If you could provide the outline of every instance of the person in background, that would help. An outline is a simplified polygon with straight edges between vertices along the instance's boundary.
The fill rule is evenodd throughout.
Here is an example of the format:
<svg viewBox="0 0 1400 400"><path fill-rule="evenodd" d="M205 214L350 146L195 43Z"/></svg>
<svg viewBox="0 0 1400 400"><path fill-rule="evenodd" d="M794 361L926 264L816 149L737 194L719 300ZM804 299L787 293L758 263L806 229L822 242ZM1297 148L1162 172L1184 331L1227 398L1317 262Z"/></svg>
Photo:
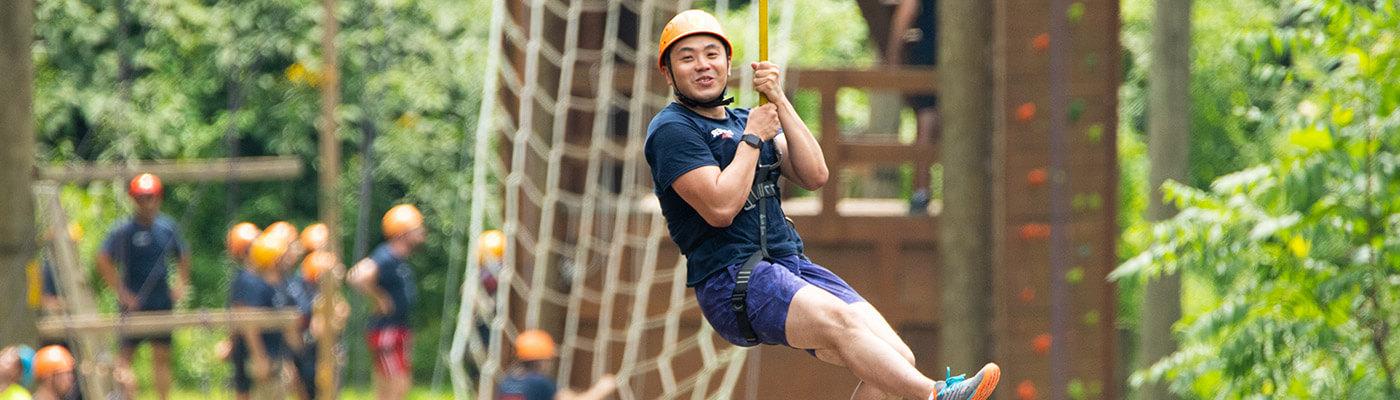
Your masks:
<svg viewBox="0 0 1400 400"><path fill-rule="evenodd" d="M0 400L29 400L31 397L29 392L20 384L25 371L20 354L20 350L18 346L11 346L0 349Z"/></svg>
<svg viewBox="0 0 1400 400"><path fill-rule="evenodd" d="M541 330L526 330L515 339L516 362L509 370L498 386L497 400L596 400L605 398L617 390L616 378L612 375L605 375L584 392L575 392L568 388L558 388L553 378L554 362L557 355L556 347L551 335Z"/></svg>
<svg viewBox="0 0 1400 400"><path fill-rule="evenodd" d="M284 221L272 224L251 243L248 252L248 260L254 269L253 273L239 274L230 287L229 302L234 311L246 311L276 309L293 306L293 302L286 293L282 265L295 259L290 251L297 231ZM280 366L285 355L285 342L283 333L276 331L260 331L254 328L240 329L233 346L231 357L234 369L235 398L242 400L250 398L256 382L259 392L274 396L281 393L280 376Z"/></svg>
<svg viewBox="0 0 1400 400"><path fill-rule="evenodd" d="M935 67L937 63L937 27L936 0L903 0L896 6L891 25L890 36L887 40L887 60L891 63L901 63L905 65L920 67ZM916 144L927 145L938 140L941 128L938 107L938 97L932 94L908 95L905 102L916 112ZM931 198L931 175L929 169L923 168L915 171L909 212L916 215L926 214Z"/></svg>
<svg viewBox="0 0 1400 400"><path fill-rule="evenodd" d="M408 263L409 256L426 241L426 231L420 211L412 204L400 204L387 211L381 222L386 241L380 245L367 257L356 263L347 276L347 284L369 298L373 316L366 332L366 341L374 361L377 399L385 400L405 399L412 384L412 366L408 355L411 345L410 312L414 307L417 289L412 269Z"/></svg>
<svg viewBox="0 0 1400 400"><path fill-rule="evenodd" d="M331 320L329 329L323 325L320 319L313 318L313 310L318 300L318 285L320 279L334 279L337 270L344 269L335 255L325 250L316 250L307 255L301 263L301 274L299 278L289 276L287 290L302 315L295 334L300 340L288 342L296 344L291 348L291 359L296 372L298 385L297 394L303 399L316 399L316 372L319 341L331 332L338 332L344 325L349 316L349 305L344 302L338 302ZM304 246L311 248L324 248L303 241Z"/></svg>
<svg viewBox="0 0 1400 400"><path fill-rule="evenodd" d="M35 376L36 380L33 396L34 400L48 400L69 399L77 392L74 370L75 361L67 348L57 345L51 345L42 348L36 352L34 363Z"/></svg>
<svg viewBox="0 0 1400 400"><path fill-rule="evenodd" d="M190 273L191 258L189 247L181 237L174 221L159 213L163 195L163 187L159 177L144 172L129 181L128 193L137 206L131 220L122 222L109 232L97 257L97 267L108 288L117 293L120 312L125 313L143 311L169 311L186 296ZM117 364L117 380L131 398L135 398L136 382L131 371L131 360L141 342L149 342L152 349L152 367L155 389L161 400L168 399L171 383L170 354L171 337L169 333L152 335L129 336L122 339ZM174 275L173 285L168 281L169 275L167 259L177 258L178 273ZM118 264L122 272L118 276Z"/></svg>

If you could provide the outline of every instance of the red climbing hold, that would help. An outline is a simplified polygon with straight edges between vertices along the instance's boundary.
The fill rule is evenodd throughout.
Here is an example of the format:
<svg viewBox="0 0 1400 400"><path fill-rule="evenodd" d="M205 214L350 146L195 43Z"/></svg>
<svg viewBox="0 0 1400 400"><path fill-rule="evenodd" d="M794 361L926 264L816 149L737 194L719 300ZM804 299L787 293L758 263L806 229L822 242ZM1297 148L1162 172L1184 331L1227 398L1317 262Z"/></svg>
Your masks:
<svg viewBox="0 0 1400 400"><path fill-rule="evenodd" d="M1046 224L1029 223L1021 226L1019 234L1023 240L1041 240L1049 238L1051 231L1051 227Z"/></svg>
<svg viewBox="0 0 1400 400"><path fill-rule="evenodd" d="M1034 186L1040 186L1045 184L1048 179L1048 174L1045 168L1036 168L1029 171L1026 178L1029 185Z"/></svg>
<svg viewBox="0 0 1400 400"><path fill-rule="evenodd" d="M1016 391L1018 400L1036 400L1038 395L1036 387L1032 381L1024 380L1018 384Z"/></svg>
<svg viewBox="0 0 1400 400"><path fill-rule="evenodd" d="M1052 345L1052 339L1051 335L1047 333L1044 333L1039 335L1032 340L1032 347L1035 352L1040 355L1047 355Z"/></svg>
<svg viewBox="0 0 1400 400"><path fill-rule="evenodd" d="M1036 113L1036 104L1029 102L1027 102L1018 107L1016 112L1016 116L1019 121L1025 122L1033 119Z"/></svg>

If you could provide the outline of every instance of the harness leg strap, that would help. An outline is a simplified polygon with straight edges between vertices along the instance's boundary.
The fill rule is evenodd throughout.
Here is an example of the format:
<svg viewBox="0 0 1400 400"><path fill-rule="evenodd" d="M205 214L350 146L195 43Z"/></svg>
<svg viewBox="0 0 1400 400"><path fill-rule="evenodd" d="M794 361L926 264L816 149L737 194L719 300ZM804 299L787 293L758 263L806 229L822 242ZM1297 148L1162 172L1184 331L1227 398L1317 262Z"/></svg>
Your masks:
<svg viewBox="0 0 1400 400"><path fill-rule="evenodd" d="M746 299L748 286L757 263L762 260L762 252L756 252L743 263L737 273L734 290L730 298L731 309L736 315L736 323L745 340L751 344L757 344L759 341L747 313Z"/></svg>

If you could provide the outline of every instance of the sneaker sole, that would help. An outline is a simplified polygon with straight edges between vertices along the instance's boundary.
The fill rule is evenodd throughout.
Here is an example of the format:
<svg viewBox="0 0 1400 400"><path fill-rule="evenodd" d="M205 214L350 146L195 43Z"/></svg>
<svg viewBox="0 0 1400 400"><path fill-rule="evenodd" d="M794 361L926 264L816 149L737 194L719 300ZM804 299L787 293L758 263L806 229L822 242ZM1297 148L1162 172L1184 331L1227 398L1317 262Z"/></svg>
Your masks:
<svg viewBox="0 0 1400 400"><path fill-rule="evenodd" d="M994 363L987 363L979 373L982 377L982 381L978 385L971 400L985 400L989 398L995 389L999 381L1001 371L998 365Z"/></svg>

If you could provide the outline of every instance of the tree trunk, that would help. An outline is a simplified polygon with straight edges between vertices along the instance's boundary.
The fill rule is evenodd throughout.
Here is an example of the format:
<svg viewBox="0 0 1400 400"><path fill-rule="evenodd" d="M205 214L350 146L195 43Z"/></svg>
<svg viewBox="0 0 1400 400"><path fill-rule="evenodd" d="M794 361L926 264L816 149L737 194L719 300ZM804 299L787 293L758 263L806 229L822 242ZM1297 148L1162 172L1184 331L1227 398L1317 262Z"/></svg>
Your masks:
<svg viewBox="0 0 1400 400"><path fill-rule="evenodd" d="M992 288L989 274L992 254L991 181L990 172L992 117L991 52L992 2L981 0L950 0L939 2L940 73L945 120L941 159L944 167L944 207L939 240L943 263L942 283L943 317L939 365L947 365L956 370L974 370L988 360L991 304L987 295Z"/></svg>
<svg viewBox="0 0 1400 400"><path fill-rule="evenodd" d="M0 198L0 293L21 294L29 292L26 267L34 254L36 233L32 181L34 171L35 139L32 110L33 67L31 57L31 46L33 35L33 3L29 0L0 1L0 142L7 144L0 147L0 175L0 187L8 188ZM23 295L11 295L0 303L0 345L19 343L36 345L37 335L34 312Z"/></svg>
<svg viewBox="0 0 1400 400"><path fill-rule="evenodd" d="M1155 222L1170 218L1176 211L1172 206L1163 202L1161 186L1167 179L1183 181L1187 178L1190 126L1190 20L1191 0L1161 0L1156 3L1156 12L1153 22L1152 61L1149 72L1148 140L1150 169L1149 180L1151 197L1148 210L1148 219ZM1172 273L1146 282L1140 330L1142 367L1149 366L1174 352L1176 348L1171 327L1180 317L1180 276ZM1164 382L1143 388L1143 400L1174 398Z"/></svg>

